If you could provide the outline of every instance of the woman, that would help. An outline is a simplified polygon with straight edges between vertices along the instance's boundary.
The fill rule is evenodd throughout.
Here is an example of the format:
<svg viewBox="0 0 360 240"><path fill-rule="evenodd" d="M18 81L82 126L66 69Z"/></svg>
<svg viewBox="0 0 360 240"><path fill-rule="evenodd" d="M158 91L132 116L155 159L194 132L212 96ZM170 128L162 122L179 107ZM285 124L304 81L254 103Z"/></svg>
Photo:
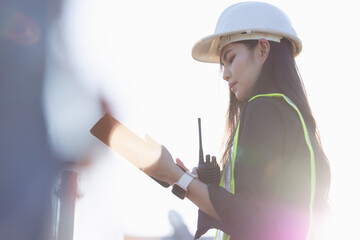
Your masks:
<svg viewBox="0 0 360 240"><path fill-rule="evenodd" d="M224 80L228 82L230 91L230 100L227 118L228 139L222 160L223 166L221 185L213 184L207 185L180 170L170 158L161 158L155 166L145 170L148 174L177 187L179 185L186 190L186 197L199 207L197 239L210 228L218 228L216 239L292 240L296 239L303 240L312 238L319 233L319 220L326 211L328 191L330 182L330 169L325 155L322 150L315 121L311 112L303 85L298 73L294 58L301 52L301 42L286 15L279 9L269 4L257 2L247 2L233 5L226 9L219 18L215 33L199 41L193 48L193 56L196 60L204 62L221 63ZM180 160L176 160L179 165L183 165Z"/></svg>

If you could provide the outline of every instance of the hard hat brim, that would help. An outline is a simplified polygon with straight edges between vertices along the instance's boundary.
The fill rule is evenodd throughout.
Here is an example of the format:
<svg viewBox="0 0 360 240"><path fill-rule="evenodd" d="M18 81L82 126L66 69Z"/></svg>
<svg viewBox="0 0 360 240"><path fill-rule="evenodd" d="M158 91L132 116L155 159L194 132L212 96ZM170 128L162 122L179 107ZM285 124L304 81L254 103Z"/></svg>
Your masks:
<svg viewBox="0 0 360 240"><path fill-rule="evenodd" d="M212 63L220 63L220 52L219 48L220 42L221 37L241 33L245 33L249 30L245 29L243 30L239 30L234 32L230 32L215 34L213 34L201 39L197 42L195 44L192 49L192 57L196 60L201 62ZM256 37L250 34L244 34L244 38L241 40L256 40L264 38L272 42L272 39L267 38L268 34L275 34L286 38L292 42L293 48L293 54L294 58L299 55L302 49L302 42L298 37L281 32L272 30L272 31L261 29L252 29L251 32L257 32ZM264 33L262 37L262 33Z"/></svg>

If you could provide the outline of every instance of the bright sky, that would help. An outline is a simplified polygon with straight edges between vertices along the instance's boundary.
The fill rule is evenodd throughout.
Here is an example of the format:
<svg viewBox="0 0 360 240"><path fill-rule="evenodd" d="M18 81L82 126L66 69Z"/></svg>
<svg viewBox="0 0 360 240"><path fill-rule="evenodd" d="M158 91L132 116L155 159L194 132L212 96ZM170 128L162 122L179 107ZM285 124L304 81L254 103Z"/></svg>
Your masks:
<svg viewBox="0 0 360 240"><path fill-rule="evenodd" d="M174 157L179 157L190 168L197 165L198 151L197 118L202 117L202 127L204 152L219 156L228 94L227 86L219 73L219 65L199 63L191 58L191 48L197 40L213 33L218 17L225 8L238 1L186 0L180 1L158 0L147 1L117 0L86 0L70 0L64 12L64 38L68 48L69 56L80 81L91 93L102 91L113 108L115 117L140 134L147 133L168 148ZM348 0L338 1L303 1L274 0L269 2L279 7L287 13L303 43L303 51L296 60L308 93L310 102L320 130L323 146L331 164L332 175L331 199L333 206L333 217L329 231L330 239L359 239L358 220L360 213L359 174L358 137L360 133L357 92L359 47L357 41L360 37L356 23L360 22L356 2ZM84 195L77 203L76 209L75 240L86 239L120 239L123 233L147 236L162 236L172 234L167 215L169 210L174 209L180 213L192 233L196 230L197 208L187 200L181 201L171 194L169 189L162 188L119 156L111 152L104 152L97 164L80 176L80 192Z"/></svg>

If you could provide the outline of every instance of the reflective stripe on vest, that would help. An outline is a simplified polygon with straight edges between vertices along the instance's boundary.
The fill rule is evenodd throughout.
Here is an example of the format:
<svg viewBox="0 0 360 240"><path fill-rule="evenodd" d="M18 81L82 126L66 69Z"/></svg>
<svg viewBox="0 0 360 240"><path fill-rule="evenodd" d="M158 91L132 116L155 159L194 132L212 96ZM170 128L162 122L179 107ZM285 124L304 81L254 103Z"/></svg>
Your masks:
<svg viewBox="0 0 360 240"><path fill-rule="evenodd" d="M309 150L310 157L311 177L311 183L309 211L310 215L309 223L309 227L306 240L310 240L311 229L312 225L313 217L313 208L315 196L316 174L316 169L314 152L311 143L310 139L305 122L299 110L293 102L287 97L283 94L275 93L269 94L263 94L257 95L251 98L248 102L260 97L278 97L282 98L297 112L303 128L304 136L307 146ZM234 138L233 151L231 159L230 184L230 189L232 194L235 194L234 170L234 168L238 143L238 138L239 134L240 124L238 124L235 136ZM225 171L223 171L220 184L221 187L224 187L224 179ZM230 236L224 233L223 234L222 240L229 240ZM218 230L215 236L215 240L219 239L218 238Z"/></svg>

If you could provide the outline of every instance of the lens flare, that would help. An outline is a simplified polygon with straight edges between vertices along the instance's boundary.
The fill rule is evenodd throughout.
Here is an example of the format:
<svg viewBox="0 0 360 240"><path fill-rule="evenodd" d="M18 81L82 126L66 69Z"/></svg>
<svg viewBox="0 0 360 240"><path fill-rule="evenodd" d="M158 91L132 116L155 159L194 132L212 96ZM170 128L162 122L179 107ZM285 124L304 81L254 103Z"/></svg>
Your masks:
<svg viewBox="0 0 360 240"><path fill-rule="evenodd" d="M0 4L0 34L1 38L7 39L20 45L32 45L37 43L40 39L40 30L39 26L35 22L35 21L22 12L6 6Z"/></svg>
<svg viewBox="0 0 360 240"><path fill-rule="evenodd" d="M107 145L116 152L118 153L138 168L145 170L151 167L158 162L161 157L171 157L167 150L158 143L153 140L149 135L145 135L145 140L140 137L124 125L118 121L109 114L105 114L94 126L91 130L91 133Z"/></svg>

